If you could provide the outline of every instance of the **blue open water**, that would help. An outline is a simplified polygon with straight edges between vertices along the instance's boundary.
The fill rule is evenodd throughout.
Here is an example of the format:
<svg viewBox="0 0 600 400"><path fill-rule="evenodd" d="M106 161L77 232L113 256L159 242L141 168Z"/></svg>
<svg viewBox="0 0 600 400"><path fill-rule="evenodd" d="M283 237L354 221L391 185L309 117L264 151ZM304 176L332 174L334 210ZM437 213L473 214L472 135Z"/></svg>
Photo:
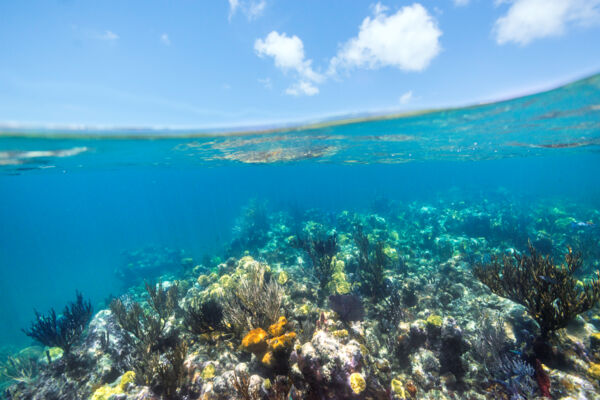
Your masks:
<svg viewBox="0 0 600 400"><path fill-rule="evenodd" d="M499 103L392 118L255 134L186 137L187 132L107 132L78 137L73 133L52 132L49 136L28 132L6 132L0 136L0 327L0 345L25 345L31 342L20 330L31 321L33 309L61 308L79 290L91 298L96 310L103 306L104 298L125 290L114 272L123 262L123 252L154 245L182 249L196 259L221 253L230 241L237 216L251 199L266 200L273 209L289 207L304 209L317 208L325 212L370 209L376 199L384 198L400 202L436 202L443 198L459 201L493 201L498 193L506 193L532 204L554 198L600 211L600 74L552 91Z"/></svg>

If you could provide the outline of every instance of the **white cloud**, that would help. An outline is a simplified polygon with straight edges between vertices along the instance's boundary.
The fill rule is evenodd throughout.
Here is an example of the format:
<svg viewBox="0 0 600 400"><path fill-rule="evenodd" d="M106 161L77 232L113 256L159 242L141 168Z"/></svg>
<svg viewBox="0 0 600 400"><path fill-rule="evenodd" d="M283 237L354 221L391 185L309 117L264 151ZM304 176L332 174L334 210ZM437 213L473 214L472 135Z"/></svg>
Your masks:
<svg viewBox="0 0 600 400"><path fill-rule="evenodd" d="M165 45L168 46L172 45L171 44L170 38L169 38L168 34L164 33L160 35L160 42Z"/></svg>
<svg viewBox="0 0 600 400"><path fill-rule="evenodd" d="M406 104L410 102L412 98L413 94L413 92L412 91L408 91L401 95L399 99L400 104Z"/></svg>
<svg viewBox="0 0 600 400"><path fill-rule="evenodd" d="M312 83L308 81L301 80L293 85L286 89L286 94L296 96L304 95L311 96L315 95L319 93L319 89Z"/></svg>
<svg viewBox="0 0 600 400"><path fill-rule="evenodd" d="M502 44L513 42L524 46L536 39L564 34L570 25L576 25L583 26L600 23L600 0L497 0L496 4L507 3L511 4L506 14L498 19L495 24L494 31L497 43Z"/></svg>
<svg viewBox="0 0 600 400"><path fill-rule="evenodd" d="M115 41L120 38L119 37L117 34L109 30L104 31L106 32L100 34L96 36L98 39L110 41Z"/></svg>
<svg viewBox="0 0 600 400"><path fill-rule="evenodd" d="M312 60L306 59L302 40L296 36L288 36L284 33L279 33L276 31L272 31L263 39L258 39L255 41L254 48L258 56L262 57L267 56L274 58L275 66L285 72L292 71L296 76L297 82L286 90L286 94L297 95L303 94L310 95L318 94L318 89L315 84L320 83L324 80L323 76L312 69Z"/></svg>
<svg viewBox="0 0 600 400"><path fill-rule="evenodd" d="M457 6L465 6L469 4L470 0L453 0L454 5Z"/></svg>
<svg viewBox="0 0 600 400"><path fill-rule="evenodd" d="M262 1L258 1L250 2L248 6L246 14L249 20L250 19L251 20L260 17L263 13L267 5L266 0L260 0Z"/></svg>
<svg viewBox="0 0 600 400"><path fill-rule="evenodd" d="M229 4L229 20L239 11L246 15L248 20L253 20L261 16L262 16L267 5L267 0L228 0Z"/></svg>
<svg viewBox="0 0 600 400"><path fill-rule="evenodd" d="M267 89L272 89L272 82L270 78L268 77L264 78L259 78L258 81L261 84Z"/></svg>
<svg viewBox="0 0 600 400"><path fill-rule="evenodd" d="M228 0L230 8L230 18L236 12L240 5L239 0Z"/></svg>
<svg viewBox="0 0 600 400"><path fill-rule="evenodd" d="M345 43L330 63L330 73L334 73L341 67L345 68L360 67L374 69L389 66L408 71L420 71L426 68L433 58L437 56L441 50L439 39L443 32L438 27L436 21L423 6L418 3L403 7L395 13L388 15L386 7L378 3L373 8L373 16L365 18L360 26L358 35Z"/></svg>

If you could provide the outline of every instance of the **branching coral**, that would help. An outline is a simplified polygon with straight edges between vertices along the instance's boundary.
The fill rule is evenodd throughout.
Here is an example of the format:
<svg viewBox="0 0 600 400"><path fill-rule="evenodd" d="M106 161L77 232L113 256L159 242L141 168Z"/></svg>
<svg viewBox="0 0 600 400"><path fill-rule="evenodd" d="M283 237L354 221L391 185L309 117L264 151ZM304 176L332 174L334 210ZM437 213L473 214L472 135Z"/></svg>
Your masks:
<svg viewBox="0 0 600 400"><path fill-rule="evenodd" d="M150 310L144 310L140 304L135 302L128 308L118 298L112 301L110 307L121 328L130 333L134 339L134 344L137 350L136 359L134 363L135 379L138 384L149 386L157 393L161 395L166 399L177 399L186 390L185 383L186 372L183 364L187 353L187 345L183 342L176 341L173 345L171 338L165 334L167 322L178 309L177 300L179 289L177 285L172 285L166 290L160 281L155 287L146 283L147 299ZM166 353L162 357L158 350L164 347L168 347Z"/></svg>
<svg viewBox="0 0 600 400"><path fill-rule="evenodd" d="M36 321L32 322L31 327L23 332L30 337L44 345L51 347L60 347L68 355L72 347L80 338L92 315L92 307L89 301L84 301L81 293L76 292L76 301L68 304L64 309L62 314L58 319L54 309L51 309L48 315L42 315L38 311L34 311L36 316Z"/></svg>
<svg viewBox="0 0 600 400"><path fill-rule="evenodd" d="M184 342L180 342L162 356L157 353L149 353L142 356L137 362L135 368L135 381L141 385L150 386L154 392L163 396L163 398L169 400L182 398L182 395L187 392L186 381L187 372L184 363L187 352L187 346Z"/></svg>
<svg viewBox="0 0 600 400"><path fill-rule="evenodd" d="M184 364L187 352L187 346L183 341L166 354L166 362L159 362L155 369L156 374L155 379L155 383L153 386L154 391L158 393L163 394L166 399L171 399L176 398L176 395L183 391L186 375L186 371Z"/></svg>
<svg viewBox="0 0 600 400"><path fill-rule="evenodd" d="M166 289L160 281L156 286L146 285L148 296L147 300L150 310L144 310L140 304L135 301L127 308L120 299L114 299L111 303L110 308L121 328L130 333L133 339L136 350L136 358L134 362L135 375L137 383L152 387L155 392L162 395L166 399L176 399L183 387L184 372L183 363L188 348L184 343L178 342L173 345L171 338L166 335L166 326L168 321L175 313L177 309L178 286L175 284ZM169 347L163 359L158 351L165 347Z"/></svg>
<svg viewBox="0 0 600 400"><path fill-rule="evenodd" d="M268 274L265 266L253 260L246 263L246 271L224 292L223 303L223 310L226 321L239 333L258 327L271 325L280 317L283 300L284 292L281 286Z"/></svg>
<svg viewBox="0 0 600 400"><path fill-rule="evenodd" d="M7 356L5 360L0 361L0 387L3 380L4 381L29 383L39 374L39 363L34 358L26 357L19 355Z"/></svg>
<svg viewBox="0 0 600 400"><path fill-rule="evenodd" d="M487 265L475 265L474 272L477 278L491 289L497 295L508 298L526 307L531 316L537 321L541 329L542 337L546 337L551 332L564 327L577 315L591 309L600 299L600 275L587 283L581 283L573 276L582 266L580 254L576 254L569 248L563 265L555 265L552 259L548 256L539 255L529 242L529 249L530 255L520 255L516 253L512 256L505 255L502 259L493 258L491 263Z"/></svg>
<svg viewBox="0 0 600 400"><path fill-rule="evenodd" d="M145 311L139 303L134 302L127 308L120 299L113 299L110 305L110 308L121 328L130 333L136 340L137 347L144 352L148 353L159 345L164 336L165 327L169 317L174 313L177 307L178 285L172 285L167 289L163 288L162 282L159 282L157 286L152 286L146 283L146 288L148 295L148 301L151 311Z"/></svg>
<svg viewBox="0 0 600 400"><path fill-rule="evenodd" d="M356 226L354 234L354 240L359 252L358 255L358 274L360 282L361 291L372 298L384 298L388 292L384 277L385 268L390 264L390 259L385 253L384 248L384 244L381 240L373 245L366 234L364 234L362 226L360 224Z"/></svg>
<svg viewBox="0 0 600 400"><path fill-rule="evenodd" d="M322 300L327 292L327 286L331 279L336 266L335 257L338 248L337 241L337 235L335 232L327 236L320 234L306 235L308 236L297 235L294 245L299 248L305 251L311 260L313 271L319 283L319 299Z"/></svg>
<svg viewBox="0 0 600 400"><path fill-rule="evenodd" d="M202 303L194 302L184 311L184 322L187 329L191 332L198 335L217 330L221 330L225 328L223 321L223 308L218 302L213 299L210 299Z"/></svg>

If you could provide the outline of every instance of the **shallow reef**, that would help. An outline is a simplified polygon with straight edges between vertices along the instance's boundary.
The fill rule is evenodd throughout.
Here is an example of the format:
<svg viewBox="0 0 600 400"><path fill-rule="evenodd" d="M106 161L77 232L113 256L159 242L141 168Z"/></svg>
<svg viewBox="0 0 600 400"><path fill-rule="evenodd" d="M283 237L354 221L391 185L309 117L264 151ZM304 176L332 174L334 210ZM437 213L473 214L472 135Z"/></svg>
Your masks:
<svg viewBox="0 0 600 400"><path fill-rule="evenodd" d="M530 203L499 192L494 199L453 199L450 194L435 202L398 202L379 200L367 211L274 210L261 201L251 201L237 221L233 239L221 254L206 255L200 262L181 251L153 248L131 252L121 273L131 287L94 315L81 294L59 314L38 314L25 333L37 341L32 347L0 351L0 386L4 399L178 400L373 399L377 400L456 399L600 399L600 282L596 271L600 265L600 211L556 199Z"/></svg>

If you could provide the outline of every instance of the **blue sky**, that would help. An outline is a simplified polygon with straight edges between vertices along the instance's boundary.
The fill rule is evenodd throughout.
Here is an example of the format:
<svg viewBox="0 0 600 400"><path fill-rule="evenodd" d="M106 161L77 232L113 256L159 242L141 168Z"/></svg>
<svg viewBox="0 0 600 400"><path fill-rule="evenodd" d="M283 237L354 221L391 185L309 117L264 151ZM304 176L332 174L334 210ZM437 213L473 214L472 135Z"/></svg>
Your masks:
<svg viewBox="0 0 600 400"><path fill-rule="evenodd" d="M550 87L600 71L600 0L504 0L338 1L216 0L128 1L30 0L32 1L0 1L0 124L19 126L25 125L106 126L200 128L248 126L312 120L351 113L398 111L469 104L509 97Z"/></svg>

